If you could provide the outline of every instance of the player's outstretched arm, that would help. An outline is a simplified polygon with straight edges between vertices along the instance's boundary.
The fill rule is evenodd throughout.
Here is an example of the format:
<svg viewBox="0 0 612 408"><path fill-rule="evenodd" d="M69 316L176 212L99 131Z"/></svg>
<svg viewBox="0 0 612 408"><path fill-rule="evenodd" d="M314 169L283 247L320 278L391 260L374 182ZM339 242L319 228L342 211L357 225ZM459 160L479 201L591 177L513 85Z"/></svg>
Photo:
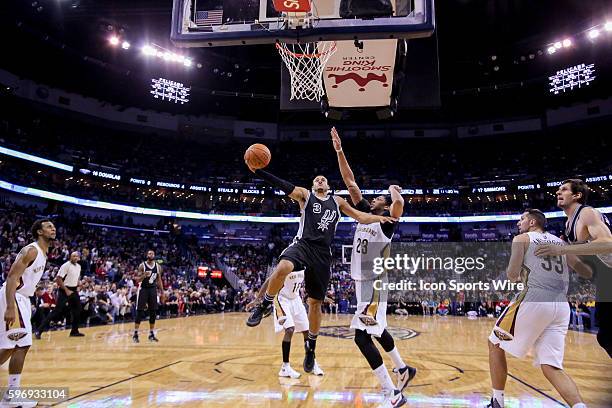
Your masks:
<svg viewBox="0 0 612 408"><path fill-rule="evenodd" d="M395 218L399 218L402 216L404 208L404 200L401 194L402 190L400 186L396 185L391 185L389 188L390 196L391 194L392 203L390 207L390 213L391 217Z"/></svg>
<svg viewBox="0 0 612 408"><path fill-rule="evenodd" d="M567 255L567 262L569 267L573 270L581 277L587 279L591 279L593 275L593 272L590 266L582 262L577 256L573 255Z"/></svg>
<svg viewBox="0 0 612 408"><path fill-rule="evenodd" d="M332 127L331 131L331 135L333 146L337 154L340 172L343 180L349 192L353 204L356 205L362 200L362 194L355 180L352 170L349 165L341 145L341 140L335 127Z"/></svg>
<svg viewBox="0 0 612 408"><path fill-rule="evenodd" d="M6 281L6 299L15 299L15 293L19 283L19 281L25 270L37 257L37 250L31 246L23 248L17 256L10 269ZM15 302L7 302L4 318L6 324L10 325L14 322L16 317Z"/></svg>
<svg viewBox="0 0 612 408"><path fill-rule="evenodd" d="M587 243L563 246L547 245L538 246L534 255L541 256L572 255L595 255L612 254L612 234L610 230L603 220L601 214L592 208L585 208L582 212L580 218L581 222L586 226L592 239Z"/></svg>
<svg viewBox="0 0 612 408"><path fill-rule="evenodd" d="M378 223L389 223L396 222L395 218L370 214L359 211L349 205L347 201L340 197L334 196L339 206L341 212L350 217L363 224Z"/></svg>
<svg viewBox="0 0 612 408"><path fill-rule="evenodd" d="M260 169L253 169L245 162L251 171L256 175L274 187L278 188L291 198L296 201L302 206L305 204L307 198L308 192L305 188L297 187L290 182L280 178L264 170Z"/></svg>
<svg viewBox="0 0 612 408"><path fill-rule="evenodd" d="M521 234L514 237L511 248L511 254L509 262L507 269L507 276L510 281L514 282L519 281L521 271L523 267L524 257L526 251L529 245L529 236L526 234Z"/></svg>

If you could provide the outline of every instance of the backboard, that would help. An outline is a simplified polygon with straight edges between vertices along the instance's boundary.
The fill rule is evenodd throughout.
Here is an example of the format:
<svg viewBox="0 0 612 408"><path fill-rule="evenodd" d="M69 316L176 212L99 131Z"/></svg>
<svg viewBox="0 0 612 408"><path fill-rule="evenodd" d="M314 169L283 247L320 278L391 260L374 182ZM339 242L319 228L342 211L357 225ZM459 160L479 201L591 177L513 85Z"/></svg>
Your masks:
<svg viewBox="0 0 612 408"><path fill-rule="evenodd" d="M171 38L176 45L182 47L205 47L262 44L281 42L288 43L301 43L323 41L410 38L428 37L434 32L434 0L391 0L394 15L374 18L340 18L342 0L312 0L311 20L310 27L288 28L287 23L275 9L271 0L174 0L172 20Z"/></svg>

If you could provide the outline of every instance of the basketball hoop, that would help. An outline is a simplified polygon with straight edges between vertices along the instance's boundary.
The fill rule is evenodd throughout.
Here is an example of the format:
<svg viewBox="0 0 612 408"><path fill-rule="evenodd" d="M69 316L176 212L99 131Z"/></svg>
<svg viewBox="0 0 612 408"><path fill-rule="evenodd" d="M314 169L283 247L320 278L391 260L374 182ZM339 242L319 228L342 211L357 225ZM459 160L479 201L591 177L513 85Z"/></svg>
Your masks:
<svg viewBox="0 0 612 408"><path fill-rule="evenodd" d="M336 42L332 41L297 44L293 44L277 42L276 47L284 62L290 74L291 82L291 100L296 99L303 99L313 101L320 101L324 94L323 71L329 59L336 51Z"/></svg>

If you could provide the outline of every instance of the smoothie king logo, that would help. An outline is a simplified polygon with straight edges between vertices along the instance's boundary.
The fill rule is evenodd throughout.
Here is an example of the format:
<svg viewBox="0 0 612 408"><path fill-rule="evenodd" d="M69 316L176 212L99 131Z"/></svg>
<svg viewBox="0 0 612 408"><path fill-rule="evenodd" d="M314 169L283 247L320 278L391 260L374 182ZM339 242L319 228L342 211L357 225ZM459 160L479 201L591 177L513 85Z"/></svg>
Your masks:
<svg viewBox="0 0 612 408"><path fill-rule="evenodd" d="M358 86L360 92L364 92L370 83L379 83L384 87L388 87L389 78L385 72L391 71L391 65L382 64L377 62L376 57L372 56L359 56L357 57L344 57L340 66L327 66L326 71L328 78L333 79L335 83L331 87L337 88L344 83L350 83Z"/></svg>

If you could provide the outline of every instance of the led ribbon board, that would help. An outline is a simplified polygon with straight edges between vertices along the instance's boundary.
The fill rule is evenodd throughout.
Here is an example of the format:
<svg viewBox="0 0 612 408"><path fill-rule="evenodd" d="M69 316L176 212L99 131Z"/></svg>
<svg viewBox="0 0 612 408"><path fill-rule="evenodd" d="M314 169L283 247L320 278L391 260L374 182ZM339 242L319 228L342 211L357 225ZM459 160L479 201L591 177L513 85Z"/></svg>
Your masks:
<svg viewBox="0 0 612 408"><path fill-rule="evenodd" d="M6 181L0 180L0 189L36 197L68 203L74 205L148 215L189 219L219 221L265 223L299 223L300 217L265 216L207 214L203 213L138 207L101 201L85 199L33 188L13 184ZM493 214L477 216L451 216L447 217L439 216L415 216L401 217L399 222L416 223L459 223L516 221L520 218L520 214ZM566 217L563 211L545 212L546 219ZM599 207L598 211L605 214L612 213L612 207ZM343 223L351 223L356 221L348 217L341 217L339 221Z"/></svg>

